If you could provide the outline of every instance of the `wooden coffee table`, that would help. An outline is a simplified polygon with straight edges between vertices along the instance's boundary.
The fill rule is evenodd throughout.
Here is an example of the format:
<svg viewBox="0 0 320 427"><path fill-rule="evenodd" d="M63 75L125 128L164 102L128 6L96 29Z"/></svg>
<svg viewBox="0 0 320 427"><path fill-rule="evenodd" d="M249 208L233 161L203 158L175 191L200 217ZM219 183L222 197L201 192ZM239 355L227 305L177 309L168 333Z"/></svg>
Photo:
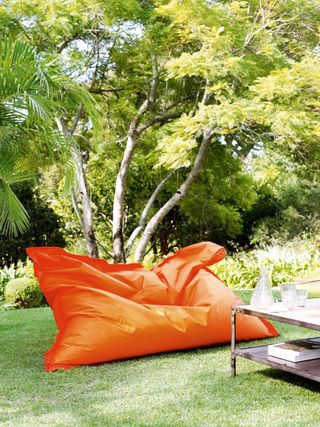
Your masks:
<svg viewBox="0 0 320 427"><path fill-rule="evenodd" d="M320 358L311 360L294 363L278 358L268 356L267 351L268 345L264 345L242 348L237 348L236 343L236 319L238 313L259 317L310 329L320 331L320 298L315 299L308 299L306 307L287 311L271 312L267 310L260 310L255 308L250 305L237 305L232 308L232 320L231 359L231 375L236 376L236 358L241 357L268 365L278 369L298 375L315 381L320 382Z"/></svg>

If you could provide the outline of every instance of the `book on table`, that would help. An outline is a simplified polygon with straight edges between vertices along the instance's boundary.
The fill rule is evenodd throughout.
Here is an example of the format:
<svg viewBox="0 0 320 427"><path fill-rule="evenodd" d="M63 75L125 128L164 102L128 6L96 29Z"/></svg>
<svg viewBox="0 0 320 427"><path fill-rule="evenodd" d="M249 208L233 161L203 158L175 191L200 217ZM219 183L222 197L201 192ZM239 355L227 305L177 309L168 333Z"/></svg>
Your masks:
<svg viewBox="0 0 320 427"><path fill-rule="evenodd" d="M268 345L268 356L279 358L289 361L293 362L297 362L315 359L320 357L320 336L315 338L311 338L299 339L286 342Z"/></svg>

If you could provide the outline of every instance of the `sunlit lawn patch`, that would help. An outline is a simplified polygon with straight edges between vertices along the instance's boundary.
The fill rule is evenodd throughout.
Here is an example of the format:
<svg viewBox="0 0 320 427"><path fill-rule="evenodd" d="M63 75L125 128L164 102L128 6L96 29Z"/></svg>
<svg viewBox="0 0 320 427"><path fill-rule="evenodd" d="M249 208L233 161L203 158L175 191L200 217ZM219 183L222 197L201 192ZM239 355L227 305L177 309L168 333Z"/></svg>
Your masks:
<svg viewBox="0 0 320 427"><path fill-rule="evenodd" d="M0 426L62 426L169 426L291 426L307 426L318 425L319 416L318 411L320 386L316 383L242 359L238 360L238 375L234 379L230 375L230 345L163 354L131 360L94 366L87 366L72 370L47 373L43 371L43 354L53 343L56 330L50 308L0 312L0 333L1 341L0 364ZM278 324L279 332L289 338L314 334L313 332L285 325ZM250 297L251 291L238 292L247 302Z"/></svg>

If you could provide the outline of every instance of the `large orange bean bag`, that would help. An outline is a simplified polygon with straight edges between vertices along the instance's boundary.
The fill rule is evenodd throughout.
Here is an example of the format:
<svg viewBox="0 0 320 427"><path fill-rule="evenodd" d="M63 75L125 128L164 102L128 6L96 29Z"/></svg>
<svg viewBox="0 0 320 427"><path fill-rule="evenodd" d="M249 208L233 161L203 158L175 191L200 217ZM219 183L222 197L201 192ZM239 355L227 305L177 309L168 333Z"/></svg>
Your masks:
<svg viewBox="0 0 320 427"><path fill-rule="evenodd" d="M70 254L61 248L51 247L46 248L36 247L27 249L28 254L34 263L35 274L53 312L59 330L54 346L45 354L45 367L49 372L60 368L67 369L82 365L116 360L156 353L226 343L231 341L231 306L242 302L207 267L224 258L226 252L221 246L208 242L204 242L181 249L150 270L146 270L139 264L108 264L105 260ZM244 340L274 336L278 333L271 324L255 317L240 315L237 321L237 340Z"/></svg>

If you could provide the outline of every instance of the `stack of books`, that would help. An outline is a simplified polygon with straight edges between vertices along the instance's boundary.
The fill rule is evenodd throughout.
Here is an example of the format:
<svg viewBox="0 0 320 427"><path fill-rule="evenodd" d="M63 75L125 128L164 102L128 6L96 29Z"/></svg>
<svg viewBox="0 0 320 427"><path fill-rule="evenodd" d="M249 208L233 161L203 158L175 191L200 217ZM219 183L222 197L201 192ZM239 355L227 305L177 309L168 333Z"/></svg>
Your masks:
<svg viewBox="0 0 320 427"><path fill-rule="evenodd" d="M320 358L320 336L315 338L309 338L301 339L270 345L268 347L268 356L279 358L292 362L297 362L315 359Z"/></svg>

